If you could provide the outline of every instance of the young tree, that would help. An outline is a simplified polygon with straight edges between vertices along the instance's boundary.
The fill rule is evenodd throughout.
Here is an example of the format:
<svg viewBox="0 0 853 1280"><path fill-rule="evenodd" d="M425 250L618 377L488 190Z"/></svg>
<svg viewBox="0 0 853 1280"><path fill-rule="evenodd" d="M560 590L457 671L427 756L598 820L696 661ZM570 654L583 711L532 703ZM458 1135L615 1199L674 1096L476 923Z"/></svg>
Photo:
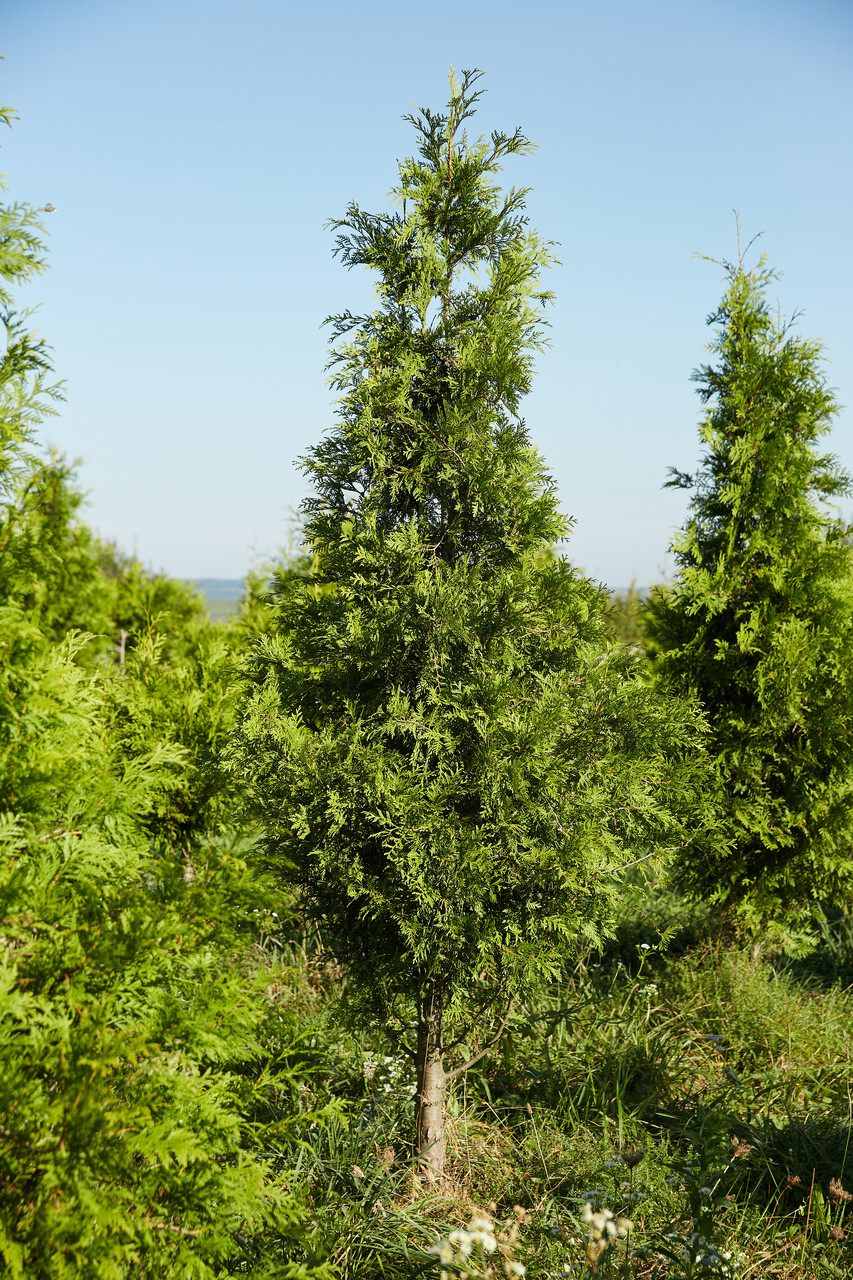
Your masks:
<svg viewBox="0 0 853 1280"><path fill-rule="evenodd" d="M647 617L659 678L667 687L699 696L712 729L711 747L728 834L703 860L682 860L682 876L694 890L732 908L748 924L807 914L814 899L848 895L853 881L853 760L849 751L853 718L853 565L847 531L829 501L850 491L849 480L834 458L817 450L838 407L821 368L821 345L800 336L768 304L766 292L775 275L763 258L748 271L739 252L737 264L723 263L728 283L720 305L707 320L717 329L709 347L718 362L701 366L693 375L706 410L699 432L705 451L696 477L673 472L670 484L693 489L689 521L674 545L679 571L673 588L655 593Z"/></svg>
<svg viewBox="0 0 853 1280"><path fill-rule="evenodd" d="M16 608L0 608L0 1000L0 1273L13 1278L106 1280L115 1276L199 1278L222 1275L252 1252L261 1256L252 1274L305 1276L311 1272L286 1262L289 1236L299 1235L305 1212L298 1198L249 1147L244 1116L262 1102L270 1084L250 1082L263 1075L265 1003L246 970L246 920L259 891L241 862L222 850L198 856L191 881L181 859L151 848L142 823L181 760L176 748L154 748L123 769L104 714L98 684L74 663L73 643L51 646Z"/></svg>
<svg viewBox="0 0 853 1280"><path fill-rule="evenodd" d="M51 369L46 345L27 325L29 313L16 311L11 287L25 282L45 270L43 228L38 215L40 211L21 203L8 204L0 200L0 334L5 338L3 358L0 362L0 572L8 549L11 515L19 489L34 461L33 448L39 423L56 412L53 402L61 397L61 387L50 382ZM10 126L16 115L10 108L0 105L0 122ZM0 192L5 192L6 184L0 176Z"/></svg>
<svg viewBox="0 0 853 1280"><path fill-rule="evenodd" d="M517 412L544 337L542 270L554 262L552 248L527 227L523 190L500 191L494 180L503 159L532 150L520 131L471 140L462 127L480 97L476 71L452 84L446 114L422 109L407 117L418 135L418 155L400 163L395 212L373 216L352 203L338 227L337 252L348 266L367 266L377 276L378 309L365 316L334 316L333 384L342 391L338 424L305 462L317 493L305 503L305 537L314 571L306 580L291 579L278 597L275 634L259 644L255 693L243 729L243 764L267 827L270 859L294 885L329 949L346 965L358 1015L387 1025L416 1062L416 1148L433 1174L445 1167L443 1099L452 1053L485 1053L514 999L555 976L580 937L596 937L616 867L683 840L676 812L684 797L679 760L696 738L693 720L634 681L632 659L604 651L604 593L550 550L569 532L549 478Z"/></svg>
<svg viewBox="0 0 853 1280"><path fill-rule="evenodd" d="M0 207L0 304L5 310L8 340L0 364L0 1096L0 1274L13 1280L109 1280L126 1276L202 1280L232 1273L328 1280L328 1268L304 1263L307 1207L263 1151L269 1144L263 1118L272 1091L264 1061L289 1052L287 1037L269 1035L270 1008L250 970L250 918L264 888L233 851L203 840L222 812L210 784L216 741L229 706L223 656L211 645L190 660L189 643L159 663L162 642L149 639L129 658L124 678L78 662L86 637L63 634L71 623L102 616L94 539L75 519L76 492L62 463L38 461L36 431L51 402L45 348L12 317L9 288L41 267L36 212L21 204ZM171 601L174 615L196 609L179 584L137 580L141 605ZM192 849L192 874L173 848L179 839ZM276 1091L291 1084L287 1068L275 1080Z"/></svg>

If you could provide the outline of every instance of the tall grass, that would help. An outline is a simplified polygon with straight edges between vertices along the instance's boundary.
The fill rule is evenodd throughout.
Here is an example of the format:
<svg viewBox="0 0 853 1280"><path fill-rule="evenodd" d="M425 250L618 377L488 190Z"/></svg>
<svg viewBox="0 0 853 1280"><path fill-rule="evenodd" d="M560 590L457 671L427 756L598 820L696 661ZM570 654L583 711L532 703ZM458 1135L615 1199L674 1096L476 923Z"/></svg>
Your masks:
<svg viewBox="0 0 853 1280"><path fill-rule="evenodd" d="M671 894L646 889L628 894L616 938L601 955L585 955L546 996L516 1013L500 1048L454 1084L448 1103L449 1178L439 1191L421 1185L405 1143L411 1122L413 1075L384 1042L343 1032L337 1014L341 978L308 945L280 938L272 1005L302 1032L302 1064L312 1082L286 1102L310 1117L331 1106L332 1119L310 1120L281 1153L310 1187L315 1216L310 1256L331 1260L343 1280L447 1274L528 1276L765 1277L775 1280L853 1275L853 1249L847 1235L853 1191L853 1074L849 1046L852 1010L853 928L841 914L822 917L820 947L797 961L734 946L714 935L708 913L689 910ZM494 1223L496 1253L447 1259L478 1212ZM608 1236L604 1211L631 1222L630 1232Z"/></svg>

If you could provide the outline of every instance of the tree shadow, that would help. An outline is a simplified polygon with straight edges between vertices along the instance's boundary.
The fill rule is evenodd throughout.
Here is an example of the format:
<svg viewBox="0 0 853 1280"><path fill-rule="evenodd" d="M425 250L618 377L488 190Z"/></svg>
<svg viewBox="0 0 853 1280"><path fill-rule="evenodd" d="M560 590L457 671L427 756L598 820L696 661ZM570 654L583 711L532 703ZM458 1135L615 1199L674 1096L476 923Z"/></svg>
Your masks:
<svg viewBox="0 0 853 1280"><path fill-rule="evenodd" d="M845 988L853 987L853 916L843 909L824 904L816 912L814 920L820 939L818 946L805 957L792 957L782 952L773 958L773 967L780 973L802 985L815 989L827 989L837 986Z"/></svg>

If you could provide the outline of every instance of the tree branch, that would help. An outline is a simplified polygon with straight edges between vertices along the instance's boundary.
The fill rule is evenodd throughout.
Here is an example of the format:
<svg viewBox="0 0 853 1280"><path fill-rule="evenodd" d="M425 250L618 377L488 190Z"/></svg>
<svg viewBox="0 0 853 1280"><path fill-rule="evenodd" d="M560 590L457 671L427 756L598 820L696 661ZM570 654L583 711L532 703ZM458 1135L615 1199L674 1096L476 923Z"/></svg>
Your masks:
<svg viewBox="0 0 853 1280"><path fill-rule="evenodd" d="M506 1014L494 1036L475 1054L463 1064L446 1073L446 1080L451 1080L469 1069L475 1064L498 1043L514 1010L514 1002L510 1001Z"/></svg>

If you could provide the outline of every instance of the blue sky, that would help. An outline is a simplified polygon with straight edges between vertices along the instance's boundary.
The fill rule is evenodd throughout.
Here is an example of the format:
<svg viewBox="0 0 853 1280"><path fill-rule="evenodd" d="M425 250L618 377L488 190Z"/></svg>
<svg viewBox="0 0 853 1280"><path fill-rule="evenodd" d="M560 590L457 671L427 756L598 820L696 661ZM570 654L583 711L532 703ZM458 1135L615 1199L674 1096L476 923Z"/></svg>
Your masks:
<svg viewBox="0 0 853 1280"><path fill-rule="evenodd" d="M433 3L427 7L374 2L307 7L260 0L109 0L5 0L0 95L22 118L1 140L10 198L52 204L49 272L28 289L69 399L47 434L65 453L83 458L91 524L154 567L183 577L238 576L288 541L288 514L306 493L295 462L334 421L333 396L325 383L325 315L371 305L371 281L338 265L325 223L354 199L369 211L385 209L398 158L414 149L412 130L401 118L413 103L440 108L446 99L448 67L481 67L488 73L475 131L521 127L540 149L506 169L507 183L532 187L528 208L533 226L561 246L551 341L523 413L576 523L568 554L591 574L614 586L659 579L666 569L668 540L684 516L685 496L660 488L668 467L694 468L700 408L689 374L704 358L705 318L721 295L722 271L693 253L728 259L736 253L734 208L781 273L777 291L783 312L803 308L802 332L826 342L829 376L843 403L853 404L853 263L850 246L853 199L853 5L839 0L655 0ZM830 446L853 471L851 413L838 418Z"/></svg>

